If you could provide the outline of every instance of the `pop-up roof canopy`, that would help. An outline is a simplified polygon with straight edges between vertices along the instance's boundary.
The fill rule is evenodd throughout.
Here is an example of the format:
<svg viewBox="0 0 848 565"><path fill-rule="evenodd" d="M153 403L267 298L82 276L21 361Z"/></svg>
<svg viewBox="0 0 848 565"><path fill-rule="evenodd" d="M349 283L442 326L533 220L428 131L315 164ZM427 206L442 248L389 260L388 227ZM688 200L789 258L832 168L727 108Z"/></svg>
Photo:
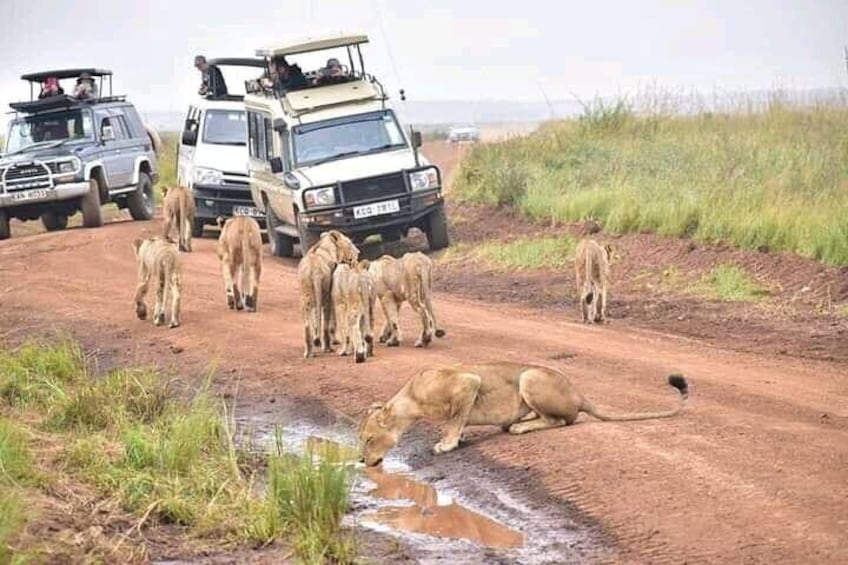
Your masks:
<svg viewBox="0 0 848 565"><path fill-rule="evenodd" d="M218 58L210 59L207 61L210 66L241 66L263 68L266 64L264 60L259 58Z"/></svg>
<svg viewBox="0 0 848 565"><path fill-rule="evenodd" d="M58 79L76 78L84 73L88 73L93 77L112 76L111 70L91 68L79 68L77 69L65 69L32 73L22 75L20 79L32 82L41 82L50 77L54 77Z"/></svg>
<svg viewBox="0 0 848 565"><path fill-rule="evenodd" d="M301 53L305 53L340 47L358 46L369 41L367 35L363 34L348 34L341 32L333 34L323 34L319 36L314 36L304 37L283 43L260 48L256 50L256 55L264 57L276 57Z"/></svg>

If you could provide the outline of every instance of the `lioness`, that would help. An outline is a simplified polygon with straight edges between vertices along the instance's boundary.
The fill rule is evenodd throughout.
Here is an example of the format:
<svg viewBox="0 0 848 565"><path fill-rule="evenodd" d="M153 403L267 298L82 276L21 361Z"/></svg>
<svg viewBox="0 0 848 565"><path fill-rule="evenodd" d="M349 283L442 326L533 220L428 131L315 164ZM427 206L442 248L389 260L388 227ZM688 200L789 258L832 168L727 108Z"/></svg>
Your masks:
<svg viewBox="0 0 848 565"><path fill-rule="evenodd" d="M564 374L550 367L506 362L493 362L480 364L431 367L420 370L385 405L373 404L361 424L359 434L361 460L370 467L379 464L388 450L397 444L404 432L421 419L448 422L444 435L433 449L435 453L445 453L457 448L465 425L495 425L513 434L573 424L581 411L606 422L672 417L681 411L688 396L688 383L682 375L669 375L668 382L681 394L679 407L667 411L638 413L610 414L597 408L573 387Z"/></svg>
<svg viewBox="0 0 848 565"><path fill-rule="evenodd" d="M216 220L221 230L217 244L217 254L221 265L228 307L231 309L256 311L258 304L258 288L262 264L262 241L259 223L254 219L246 216L237 216L227 219L219 216ZM240 272L241 284L235 284Z"/></svg>
<svg viewBox="0 0 848 565"><path fill-rule="evenodd" d="M317 242L303 256L298 266L298 276L300 288L301 305L304 327L305 357L312 357L313 347L320 343L323 351L330 351L330 333L333 325L330 295L333 271L339 263L353 263L358 259L359 250L348 237L336 230L330 230L322 233Z"/></svg>
<svg viewBox="0 0 848 565"><path fill-rule="evenodd" d="M192 248L191 242L192 228L195 218L196 210L193 196L187 188L180 186L176 186L169 188L164 185L162 189L164 198L163 205L163 234L166 239L170 239L171 232L176 228L178 235L179 250L185 252L191 252Z"/></svg>
<svg viewBox="0 0 848 565"><path fill-rule="evenodd" d="M368 355L373 355L373 315L374 295L372 278L365 268L343 264L336 265L332 278L331 299L334 310L334 318L341 345L340 356L346 356L352 348L357 363L364 362Z"/></svg>
<svg viewBox="0 0 848 565"><path fill-rule="evenodd" d="M422 328L420 336L415 343L415 347L422 347L430 344L434 335L440 338L445 335L444 330L438 327L431 301L432 265L430 258L420 252L405 253L400 259L384 255L370 264L369 271L374 278L377 293L384 315L385 321L378 340L390 346L398 346L402 340L398 313L405 300L420 316Z"/></svg>
<svg viewBox="0 0 848 565"><path fill-rule="evenodd" d="M181 265L177 247L173 242L157 236L144 239L138 238L132 243L137 260L137 286L135 296L136 315L141 320L145 320L147 316L147 308L144 300L151 278L156 284L156 301L154 309L154 325L159 326L165 323L165 312L166 292L170 294L171 306L171 315L170 328L177 328L180 324L181 276Z"/></svg>
<svg viewBox="0 0 848 565"><path fill-rule="evenodd" d="M602 246L593 239L582 239L577 245L575 253L575 279L577 288L581 289L580 300L582 319L583 323L601 323L606 320L607 290L609 281L610 261L612 254L612 247L609 243Z"/></svg>

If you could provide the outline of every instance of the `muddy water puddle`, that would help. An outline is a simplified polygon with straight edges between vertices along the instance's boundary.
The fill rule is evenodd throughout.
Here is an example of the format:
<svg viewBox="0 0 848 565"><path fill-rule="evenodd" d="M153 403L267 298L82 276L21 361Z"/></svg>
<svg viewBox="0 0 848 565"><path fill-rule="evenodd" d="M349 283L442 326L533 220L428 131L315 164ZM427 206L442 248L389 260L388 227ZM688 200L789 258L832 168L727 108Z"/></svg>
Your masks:
<svg viewBox="0 0 848 565"><path fill-rule="evenodd" d="M411 469L405 449L418 451L429 448L405 436L399 447L389 452L379 468L367 468L359 464L355 430L349 425L313 423L302 419L290 419L277 425L266 417L239 419L240 427L250 429L250 442L255 449L276 449L277 444L290 453L303 454L308 450L320 457L323 449L332 449L336 455L358 469L351 491L351 509L344 521L346 526L367 528L400 538L420 563L581 563L593 561L606 553L593 533L578 525L561 509L551 512L554 501L522 500L521 491L525 485L489 479L491 469L473 469L441 468L445 458L434 457L428 466Z"/></svg>

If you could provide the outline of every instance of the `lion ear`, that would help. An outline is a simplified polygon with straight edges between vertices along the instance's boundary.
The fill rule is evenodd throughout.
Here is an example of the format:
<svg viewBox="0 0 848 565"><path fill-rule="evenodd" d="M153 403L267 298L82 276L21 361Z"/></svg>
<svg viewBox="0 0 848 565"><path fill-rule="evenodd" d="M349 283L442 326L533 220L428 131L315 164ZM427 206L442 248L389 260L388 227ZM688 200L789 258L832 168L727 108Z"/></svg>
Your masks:
<svg viewBox="0 0 848 565"><path fill-rule="evenodd" d="M169 189L169 187L165 185L164 184L161 188L163 197L166 196Z"/></svg>
<svg viewBox="0 0 848 565"><path fill-rule="evenodd" d="M141 244L142 244L143 240L140 238L135 238L133 242L133 247L136 254L137 254Z"/></svg>

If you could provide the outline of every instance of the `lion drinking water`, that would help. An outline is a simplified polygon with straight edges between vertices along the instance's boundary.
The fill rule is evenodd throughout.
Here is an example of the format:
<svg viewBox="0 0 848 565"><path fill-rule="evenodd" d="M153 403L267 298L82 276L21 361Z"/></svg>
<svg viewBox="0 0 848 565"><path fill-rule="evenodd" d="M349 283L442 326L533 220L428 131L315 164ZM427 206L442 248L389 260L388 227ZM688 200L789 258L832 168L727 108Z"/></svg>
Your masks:
<svg viewBox="0 0 848 565"><path fill-rule="evenodd" d="M431 293L432 277L432 260L421 252L405 253L400 259L384 255L370 264L369 271L374 278L377 293L385 318L379 341L390 346L398 346L402 340L398 314L404 301L408 302L420 317L422 328L420 336L415 343L416 347L428 346L434 336L442 338L445 334L444 330L438 327L432 305Z"/></svg>
<svg viewBox="0 0 848 565"><path fill-rule="evenodd" d="M578 244L575 251L575 279L577 288L581 289L580 300L582 319L583 323L602 323L606 320L607 290L609 282L610 264L612 253L612 246L608 244L602 246L593 239L583 239Z"/></svg>
<svg viewBox="0 0 848 565"><path fill-rule="evenodd" d="M228 306L230 309L256 311L258 304L258 288L262 265L262 241L259 223L255 219L245 216L237 216L227 219L219 216L216 221L220 229L216 250L221 266Z"/></svg>
<svg viewBox="0 0 848 565"><path fill-rule="evenodd" d="M156 326L164 325L166 299L170 296L171 306L171 315L170 328L177 328L180 324L181 280L181 268L178 250L176 245L168 240L160 237L156 236L145 239L138 238L132 243L137 260L137 286L135 296L135 307L137 317L141 320L145 320L147 316L147 308L144 300L151 279L156 285L156 300L153 321Z"/></svg>
<svg viewBox="0 0 848 565"><path fill-rule="evenodd" d="M621 421L665 418L677 415L682 410L689 393L687 380L682 375L670 375L667 382L681 393L678 408L657 412L611 414L596 407L573 387L564 374L550 367L508 362L493 362L484 364L431 367L419 371L385 404L373 405L363 420L359 432L361 458L369 467L379 464L387 451L397 444L403 433L419 420L447 421L444 437L434 446L434 453L446 453L456 448L466 425L495 425L512 434L516 434L573 424L581 411L604 421Z"/></svg>
<svg viewBox="0 0 848 565"><path fill-rule="evenodd" d="M162 189L164 198L163 205L163 236L168 240L173 229L177 229L179 250L185 252L191 252L192 227L195 219L196 209L193 196L187 188L179 186L169 188L163 185Z"/></svg>

